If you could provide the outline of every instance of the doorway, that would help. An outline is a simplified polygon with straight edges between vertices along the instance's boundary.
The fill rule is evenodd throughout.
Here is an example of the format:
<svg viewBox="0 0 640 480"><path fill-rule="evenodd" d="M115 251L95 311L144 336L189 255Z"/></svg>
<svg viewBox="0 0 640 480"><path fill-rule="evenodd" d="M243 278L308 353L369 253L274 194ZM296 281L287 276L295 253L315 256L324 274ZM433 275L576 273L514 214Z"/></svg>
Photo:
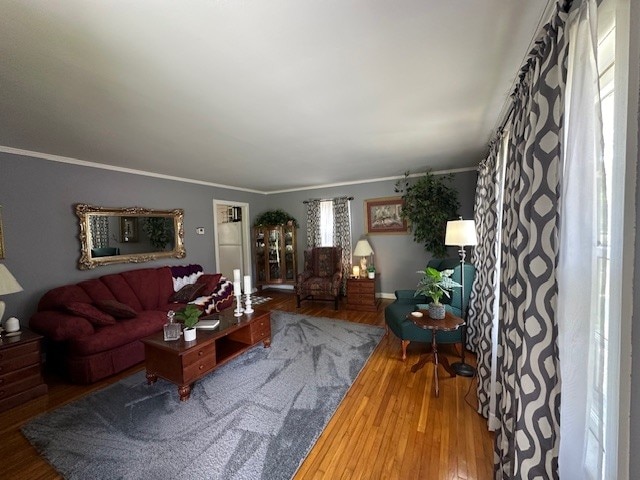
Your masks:
<svg viewBox="0 0 640 480"><path fill-rule="evenodd" d="M215 230L214 241L214 247L215 259L218 272L233 282L233 269L240 269L241 276L251 275L253 279L250 244L249 204L247 203L213 199L214 226Z"/></svg>

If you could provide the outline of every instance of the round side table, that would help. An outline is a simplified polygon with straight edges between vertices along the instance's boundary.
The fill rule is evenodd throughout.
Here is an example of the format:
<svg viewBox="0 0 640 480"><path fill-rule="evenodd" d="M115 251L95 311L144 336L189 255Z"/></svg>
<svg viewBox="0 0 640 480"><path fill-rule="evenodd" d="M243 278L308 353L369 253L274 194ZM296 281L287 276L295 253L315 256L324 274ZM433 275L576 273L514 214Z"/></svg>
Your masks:
<svg viewBox="0 0 640 480"><path fill-rule="evenodd" d="M436 337L437 332L442 331L452 331L456 330L465 324L463 319L454 315L450 312L446 312L445 318L436 320L429 317L428 310L419 310L423 315L420 317L412 315L413 312L408 314L407 318L420 328L431 331L432 337L431 343L432 347L432 352L422 356L418 363L414 364L411 370L414 373L421 369L424 365L430 361L434 362L435 392L437 398L439 395L439 389L438 366L441 364L451 377L455 377L455 372L451 367L448 360L445 356L439 359Z"/></svg>

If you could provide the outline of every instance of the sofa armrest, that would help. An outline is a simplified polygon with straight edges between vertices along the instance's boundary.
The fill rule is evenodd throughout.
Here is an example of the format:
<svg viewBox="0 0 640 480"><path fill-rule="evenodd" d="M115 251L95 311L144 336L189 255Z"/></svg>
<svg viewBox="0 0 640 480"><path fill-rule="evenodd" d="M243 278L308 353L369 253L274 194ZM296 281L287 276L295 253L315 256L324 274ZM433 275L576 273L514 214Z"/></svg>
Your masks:
<svg viewBox="0 0 640 480"><path fill-rule="evenodd" d="M89 321L85 318L56 311L41 311L34 314L31 318L29 324L29 328L38 333L54 341L60 342L93 334L96 331Z"/></svg>

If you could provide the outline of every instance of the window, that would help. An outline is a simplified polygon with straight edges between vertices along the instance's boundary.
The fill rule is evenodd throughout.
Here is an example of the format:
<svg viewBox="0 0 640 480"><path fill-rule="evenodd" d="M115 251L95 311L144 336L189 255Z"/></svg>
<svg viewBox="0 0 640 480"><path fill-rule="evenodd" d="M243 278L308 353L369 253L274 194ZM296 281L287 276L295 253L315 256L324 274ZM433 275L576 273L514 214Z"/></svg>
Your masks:
<svg viewBox="0 0 640 480"><path fill-rule="evenodd" d="M334 246L334 223L333 202L330 200L324 200L320 202L320 228L321 242L320 246Z"/></svg>

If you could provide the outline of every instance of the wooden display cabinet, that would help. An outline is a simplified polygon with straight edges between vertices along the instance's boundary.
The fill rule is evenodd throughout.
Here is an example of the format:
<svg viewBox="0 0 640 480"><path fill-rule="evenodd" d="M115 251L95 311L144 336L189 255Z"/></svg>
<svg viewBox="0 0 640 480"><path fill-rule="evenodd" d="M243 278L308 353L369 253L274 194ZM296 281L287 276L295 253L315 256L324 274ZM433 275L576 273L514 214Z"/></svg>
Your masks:
<svg viewBox="0 0 640 480"><path fill-rule="evenodd" d="M256 285L260 288L265 285L274 284L281 284L294 285L297 277L297 258L296 227L287 225L280 225L276 226L265 226L255 227L253 235L254 257L256 269Z"/></svg>

